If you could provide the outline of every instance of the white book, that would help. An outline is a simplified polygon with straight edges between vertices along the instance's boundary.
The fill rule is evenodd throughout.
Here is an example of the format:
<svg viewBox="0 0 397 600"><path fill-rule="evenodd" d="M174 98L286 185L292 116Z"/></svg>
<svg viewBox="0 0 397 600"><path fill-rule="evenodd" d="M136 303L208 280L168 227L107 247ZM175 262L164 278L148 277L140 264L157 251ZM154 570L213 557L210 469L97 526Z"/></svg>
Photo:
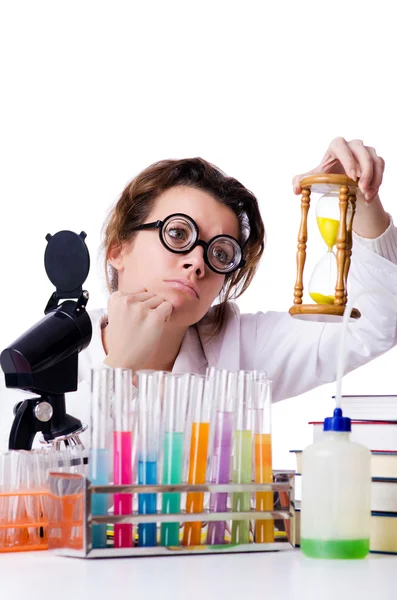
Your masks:
<svg viewBox="0 0 397 600"><path fill-rule="evenodd" d="M370 552L389 553L397 554L397 513L372 513L370 524Z"/></svg>
<svg viewBox="0 0 397 600"><path fill-rule="evenodd" d="M341 406L344 416L357 420L370 420L393 421L397 421L397 395L346 395L341 397Z"/></svg>
<svg viewBox="0 0 397 600"><path fill-rule="evenodd" d="M393 513L397 513L397 479L372 478L371 493L371 511Z"/></svg>

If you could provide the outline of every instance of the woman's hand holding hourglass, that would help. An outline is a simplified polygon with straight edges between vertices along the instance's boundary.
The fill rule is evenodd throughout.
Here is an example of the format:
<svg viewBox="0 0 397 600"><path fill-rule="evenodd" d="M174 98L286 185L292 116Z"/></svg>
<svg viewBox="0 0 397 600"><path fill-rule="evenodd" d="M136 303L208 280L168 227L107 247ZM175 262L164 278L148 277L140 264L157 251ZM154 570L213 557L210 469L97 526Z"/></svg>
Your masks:
<svg viewBox="0 0 397 600"><path fill-rule="evenodd" d="M343 137L336 137L330 144L318 166L304 174L297 175L293 179L293 190L295 194L301 194L300 182L303 177L320 173L345 174L353 180L359 180L356 211L353 228L356 233L362 237L373 238L379 237L387 228L390 222L390 217L383 207L378 194L382 181L386 162L377 153L375 148L364 145L363 141L359 140L346 141Z"/></svg>

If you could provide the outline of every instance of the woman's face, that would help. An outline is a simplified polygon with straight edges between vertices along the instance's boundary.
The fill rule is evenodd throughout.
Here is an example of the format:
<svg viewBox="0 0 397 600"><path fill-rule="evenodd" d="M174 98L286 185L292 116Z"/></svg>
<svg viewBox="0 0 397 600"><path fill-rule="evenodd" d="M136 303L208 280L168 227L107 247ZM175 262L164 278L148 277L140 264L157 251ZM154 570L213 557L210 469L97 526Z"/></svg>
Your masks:
<svg viewBox="0 0 397 600"><path fill-rule="evenodd" d="M174 307L170 322L182 326L188 326L197 322L204 316L219 293L224 282L225 276L214 272L204 263L204 248L198 245L187 254L176 254L166 249L160 241L158 229L137 232L132 242L124 246L119 254L109 262L118 270L118 290L127 294L143 288L169 301ZM183 213L195 220L199 230L199 238L207 242L216 235L225 234L238 238L239 234L238 219L232 210L219 202L206 192L186 186L177 186L168 190L159 196L154 207L145 222L149 223L166 219L170 214ZM184 284L192 284L196 291Z"/></svg>

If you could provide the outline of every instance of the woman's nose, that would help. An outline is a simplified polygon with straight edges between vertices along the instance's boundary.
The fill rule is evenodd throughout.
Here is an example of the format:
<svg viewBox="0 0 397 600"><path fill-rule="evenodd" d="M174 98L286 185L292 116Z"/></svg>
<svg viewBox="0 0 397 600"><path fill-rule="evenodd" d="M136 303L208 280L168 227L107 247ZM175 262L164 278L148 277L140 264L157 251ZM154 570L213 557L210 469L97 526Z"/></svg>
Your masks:
<svg viewBox="0 0 397 600"><path fill-rule="evenodd" d="M203 277L205 273L204 248L197 246L188 254L183 256L182 263L185 270L191 271L195 271L197 277Z"/></svg>

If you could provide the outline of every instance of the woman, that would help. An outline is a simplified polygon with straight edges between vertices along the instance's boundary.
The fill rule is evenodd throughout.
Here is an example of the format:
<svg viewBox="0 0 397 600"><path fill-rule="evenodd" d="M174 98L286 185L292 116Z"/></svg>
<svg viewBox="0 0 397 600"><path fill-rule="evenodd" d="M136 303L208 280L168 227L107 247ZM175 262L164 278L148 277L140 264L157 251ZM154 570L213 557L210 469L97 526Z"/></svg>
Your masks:
<svg viewBox="0 0 397 600"><path fill-rule="evenodd" d="M107 311L92 311L93 333L91 345L80 356L80 379L88 381L90 368L103 363L112 367L204 373L207 366L229 369L264 369L274 382L273 394L275 402L298 394L335 379L340 325L298 321L286 313L273 312L241 315L230 299L238 297L250 285L264 248L264 229L256 199L245 187L202 159L157 162L137 176L125 189L109 217L104 230L104 250L110 296ZM375 151L358 140L348 142L341 137L332 141L319 166L305 175L321 172L344 173L356 181L359 176L359 189L354 227L354 246L350 274L351 296L372 286L384 290L384 298L367 292L356 301L363 316L351 325L347 344L346 371L356 368L392 348L396 343L396 308L392 307L387 292L397 297L397 231L381 204L378 194L384 170L384 162ZM295 194L300 194L299 181L304 175L294 177L293 187ZM220 303L210 308L218 297Z"/></svg>
<svg viewBox="0 0 397 600"><path fill-rule="evenodd" d="M143 368L202 373L211 366L235 371L239 369L265 369L273 382L273 400L277 401L300 394L335 378L340 325L298 321L286 313L272 312L240 315L237 306L229 301L239 296L250 284L263 251L264 229L256 199L244 186L201 159L160 162L146 169L127 186L109 217L104 230L104 251L110 296L107 310L92 310L93 337L90 346L79 355L79 391L67 395L67 411L88 424L90 368L104 364L113 367ZM338 137L330 145L319 166L309 173L323 172L346 173L353 179L360 178L350 279L351 295L374 286L384 291L384 297L366 292L356 302L363 316L349 326L345 371L357 368L396 345L396 308L390 303L389 294L397 298L397 231L381 204L378 194L385 164L375 151L357 140L350 142ZM22 396L4 388L4 378L0 377L0 447L6 447L12 419L12 406ZM293 189L299 195L301 175L294 178ZM220 303L210 308L217 297Z"/></svg>

